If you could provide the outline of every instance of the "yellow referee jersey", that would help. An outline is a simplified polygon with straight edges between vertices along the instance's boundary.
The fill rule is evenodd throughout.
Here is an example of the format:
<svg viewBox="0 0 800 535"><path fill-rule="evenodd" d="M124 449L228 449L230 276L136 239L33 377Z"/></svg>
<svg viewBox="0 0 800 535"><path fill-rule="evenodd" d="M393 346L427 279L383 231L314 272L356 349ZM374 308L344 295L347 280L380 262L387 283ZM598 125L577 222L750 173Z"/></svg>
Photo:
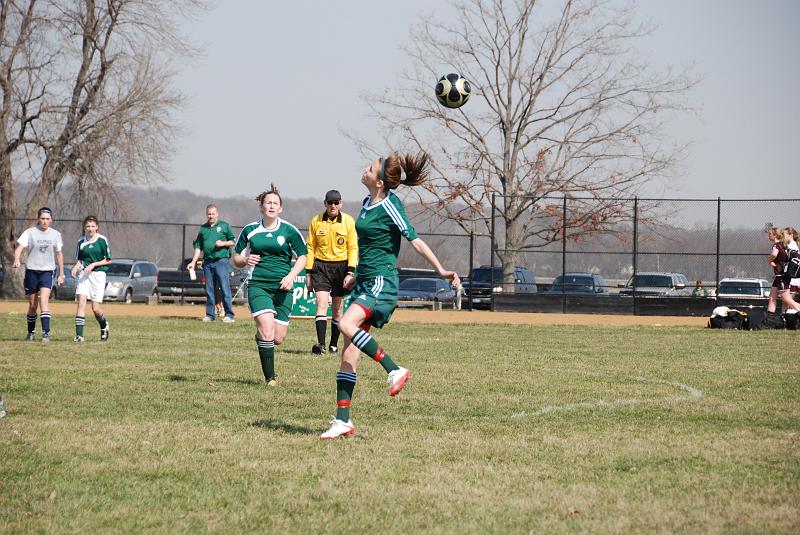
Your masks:
<svg viewBox="0 0 800 535"><path fill-rule="evenodd" d="M341 211L333 220L328 215L326 210L313 218L309 226L307 243L308 249L306 264L306 271L313 269L315 260L332 262L341 261L347 261L348 268L355 269L358 262L358 241L354 219Z"/></svg>

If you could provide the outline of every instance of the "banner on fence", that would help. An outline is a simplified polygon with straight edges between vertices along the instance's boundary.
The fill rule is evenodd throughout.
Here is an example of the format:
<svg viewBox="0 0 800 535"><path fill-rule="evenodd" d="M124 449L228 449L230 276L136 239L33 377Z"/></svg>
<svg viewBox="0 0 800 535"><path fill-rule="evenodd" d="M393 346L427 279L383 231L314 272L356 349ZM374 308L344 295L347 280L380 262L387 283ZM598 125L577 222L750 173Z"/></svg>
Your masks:
<svg viewBox="0 0 800 535"><path fill-rule="evenodd" d="M316 313L316 296L315 292L309 292L306 286L306 273L304 269L295 279L293 291L293 304L291 317L315 317ZM349 303L350 299L349 295L345 297L344 309L346 309ZM328 318L332 315L331 305L329 304L327 312Z"/></svg>

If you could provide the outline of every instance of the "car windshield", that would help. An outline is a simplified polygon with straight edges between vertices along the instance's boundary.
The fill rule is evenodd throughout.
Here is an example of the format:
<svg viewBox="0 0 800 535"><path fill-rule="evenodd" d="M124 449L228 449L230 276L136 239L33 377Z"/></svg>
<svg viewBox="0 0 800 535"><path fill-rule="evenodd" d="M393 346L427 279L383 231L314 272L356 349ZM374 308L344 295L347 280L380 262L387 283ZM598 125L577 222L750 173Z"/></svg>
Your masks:
<svg viewBox="0 0 800 535"><path fill-rule="evenodd" d="M109 267L107 275L116 276L128 276L131 270L132 264L128 263L116 263L112 262L108 267Z"/></svg>
<svg viewBox="0 0 800 535"><path fill-rule="evenodd" d="M436 292L436 281L429 279L413 279L407 279L401 282L400 287L402 290L417 291L423 291Z"/></svg>
<svg viewBox="0 0 800 535"><path fill-rule="evenodd" d="M660 287L667 288L672 287L672 280L670 276L658 275L635 275L629 282L627 286L630 287L634 286L634 282L636 287Z"/></svg>
<svg viewBox="0 0 800 535"><path fill-rule="evenodd" d="M555 278L552 287L553 290L560 291L564 290L569 291L593 291L594 287L592 277L584 276L574 276L568 275L565 277L559 276Z"/></svg>
<svg viewBox="0 0 800 535"><path fill-rule="evenodd" d="M472 280L475 282L485 283L489 283L493 280L491 276L492 272L491 268L475 268L472 272ZM494 282L502 282L503 278L502 268L494 268Z"/></svg>
<svg viewBox="0 0 800 535"><path fill-rule="evenodd" d="M731 281L732 282L721 282L719 288L718 293L724 294L747 295L761 296L761 289L758 282L745 282L739 281L735 282Z"/></svg>

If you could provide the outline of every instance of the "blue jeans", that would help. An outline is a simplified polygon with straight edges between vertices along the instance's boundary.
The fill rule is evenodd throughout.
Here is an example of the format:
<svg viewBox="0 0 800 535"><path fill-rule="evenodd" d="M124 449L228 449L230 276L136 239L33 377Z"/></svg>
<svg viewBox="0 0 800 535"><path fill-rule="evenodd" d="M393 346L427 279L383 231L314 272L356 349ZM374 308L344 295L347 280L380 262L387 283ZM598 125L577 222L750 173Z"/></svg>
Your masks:
<svg viewBox="0 0 800 535"><path fill-rule="evenodd" d="M204 262L203 268L205 279L206 309L206 316L215 318L215 288L218 287L222 290L224 308L226 317L234 318L230 285L230 275L231 267L229 259L225 258L209 262Z"/></svg>

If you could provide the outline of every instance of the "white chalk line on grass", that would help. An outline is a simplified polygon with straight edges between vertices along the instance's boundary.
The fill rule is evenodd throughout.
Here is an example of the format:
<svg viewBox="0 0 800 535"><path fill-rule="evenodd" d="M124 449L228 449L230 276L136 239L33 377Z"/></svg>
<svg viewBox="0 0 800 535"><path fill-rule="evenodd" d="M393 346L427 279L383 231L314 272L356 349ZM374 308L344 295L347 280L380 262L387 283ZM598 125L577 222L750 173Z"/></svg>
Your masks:
<svg viewBox="0 0 800 535"><path fill-rule="evenodd" d="M535 411L529 412L520 412L512 414L512 418L518 419L523 418L540 416L559 411L564 411L580 409L587 409L611 407L617 407L651 403L662 401L674 402L683 401L691 401L699 399L703 397L702 391L687 384L660 379L641 376L623 376L627 378L642 382L661 384L674 387L687 393L689 396L669 396L659 399L645 400L635 399L621 399L608 401L602 400L591 402L585 402L561 404L557 405L547 405ZM591 375L603 375L600 373L594 372L590 372Z"/></svg>

